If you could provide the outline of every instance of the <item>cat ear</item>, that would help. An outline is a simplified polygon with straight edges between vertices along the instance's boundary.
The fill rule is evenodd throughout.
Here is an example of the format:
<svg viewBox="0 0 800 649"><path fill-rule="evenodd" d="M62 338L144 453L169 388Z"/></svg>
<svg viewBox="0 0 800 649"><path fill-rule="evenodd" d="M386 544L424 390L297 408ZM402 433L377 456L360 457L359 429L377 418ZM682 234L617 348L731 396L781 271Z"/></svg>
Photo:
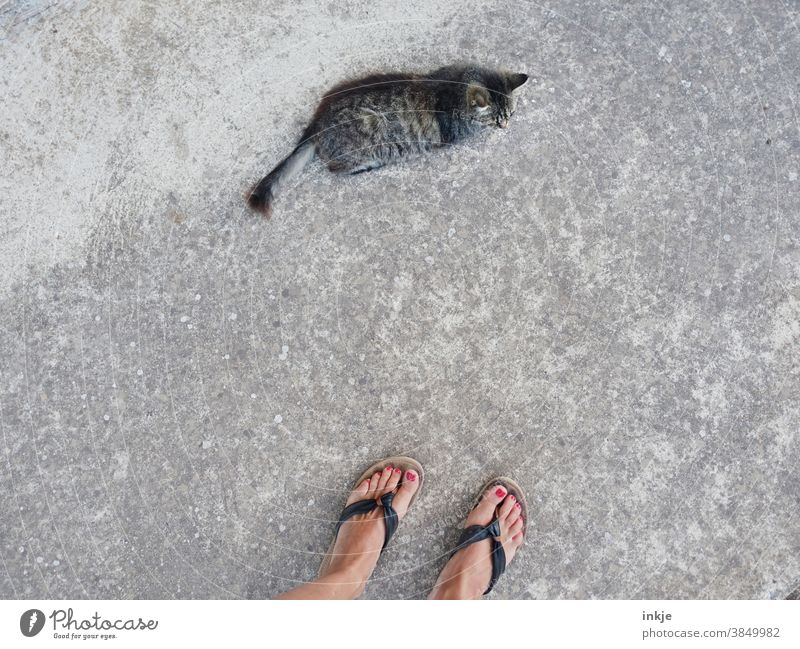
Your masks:
<svg viewBox="0 0 800 649"><path fill-rule="evenodd" d="M483 87L478 85L470 84L467 89L467 102L470 109L481 111L486 109L488 107L490 100L488 91Z"/></svg>
<svg viewBox="0 0 800 649"><path fill-rule="evenodd" d="M528 79L528 75L523 73L516 73L508 75L508 79L509 89L512 91L526 83Z"/></svg>

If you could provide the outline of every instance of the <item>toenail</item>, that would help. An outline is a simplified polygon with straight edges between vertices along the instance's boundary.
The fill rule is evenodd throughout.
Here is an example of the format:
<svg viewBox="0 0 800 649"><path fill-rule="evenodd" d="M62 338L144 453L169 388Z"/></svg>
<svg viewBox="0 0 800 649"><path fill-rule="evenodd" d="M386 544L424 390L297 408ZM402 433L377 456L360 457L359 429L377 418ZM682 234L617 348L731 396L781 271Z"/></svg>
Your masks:
<svg viewBox="0 0 800 649"><path fill-rule="evenodd" d="M521 507L521 505L518 501L515 506L518 509L522 508Z"/></svg>
<svg viewBox="0 0 800 649"><path fill-rule="evenodd" d="M510 495L509 497L511 501L515 501L516 499L514 495Z"/></svg>
<svg viewBox="0 0 800 649"><path fill-rule="evenodd" d="M396 474L402 473L401 472L400 468L395 468L394 471L395 475Z"/></svg>
<svg viewBox="0 0 800 649"><path fill-rule="evenodd" d="M406 474L406 479L410 481L415 481L416 479L416 475L410 471L407 471Z"/></svg>
<svg viewBox="0 0 800 649"><path fill-rule="evenodd" d="M500 498L504 496L505 496L506 492L505 491L502 487L498 487L495 493L496 497Z"/></svg>
<svg viewBox="0 0 800 649"><path fill-rule="evenodd" d="M389 465L387 466L386 466L384 470L389 471L390 471L394 468L390 465Z"/></svg>

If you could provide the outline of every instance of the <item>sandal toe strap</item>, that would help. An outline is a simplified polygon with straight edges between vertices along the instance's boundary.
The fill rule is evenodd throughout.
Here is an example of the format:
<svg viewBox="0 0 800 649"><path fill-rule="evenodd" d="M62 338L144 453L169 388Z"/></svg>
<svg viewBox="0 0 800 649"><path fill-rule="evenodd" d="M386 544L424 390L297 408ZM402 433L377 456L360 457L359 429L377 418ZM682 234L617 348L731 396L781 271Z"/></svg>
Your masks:
<svg viewBox="0 0 800 649"><path fill-rule="evenodd" d="M392 491L383 495L379 500L382 507L385 526L385 537L382 549L383 551L398 527L399 519L397 512L391 505L395 495ZM371 499L365 499L348 505L342 512L337 523L335 530L335 535L338 536L339 531L343 523L354 516L371 512L378 506L378 501Z"/></svg>
<svg viewBox="0 0 800 649"><path fill-rule="evenodd" d="M505 552L501 543L495 539L501 534L499 520L495 519L491 524L485 526L477 525L472 525L464 529L455 548L450 555L451 557L459 551L468 546L486 539L490 539L491 543L491 557L492 572L488 588L484 591L484 595L490 592L506 568L506 559Z"/></svg>

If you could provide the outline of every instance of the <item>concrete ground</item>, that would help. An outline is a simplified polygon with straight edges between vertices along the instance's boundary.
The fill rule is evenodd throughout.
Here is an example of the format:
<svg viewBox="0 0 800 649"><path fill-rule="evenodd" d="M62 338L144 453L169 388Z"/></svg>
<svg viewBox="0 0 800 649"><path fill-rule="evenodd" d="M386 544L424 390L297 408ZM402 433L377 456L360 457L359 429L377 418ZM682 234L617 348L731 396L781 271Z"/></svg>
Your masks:
<svg viewBox="0 0 800 649"><path fill-rule="evenodd" d="M532 513L526 546L492 596L510 598L783 598L800 583L800 363L800 104L800 6L787 0L698 0L683 4L570 0L500 5L439 0L329 2L59 2L32 0L0 3L0 272L0 513L0 595L9 598L267 598L315 575L349 484L373 460L399 451L426 465L425 490L382 559L365 597L425 597L478 487L495 474L512 475L526 488ZM321 94L336 81L378 69L427 69L466 59L531 74L510 129L391 168L342 180L315 163L277 203L272 221L257 219L244 208L243 191L289 151Z"/></svg>

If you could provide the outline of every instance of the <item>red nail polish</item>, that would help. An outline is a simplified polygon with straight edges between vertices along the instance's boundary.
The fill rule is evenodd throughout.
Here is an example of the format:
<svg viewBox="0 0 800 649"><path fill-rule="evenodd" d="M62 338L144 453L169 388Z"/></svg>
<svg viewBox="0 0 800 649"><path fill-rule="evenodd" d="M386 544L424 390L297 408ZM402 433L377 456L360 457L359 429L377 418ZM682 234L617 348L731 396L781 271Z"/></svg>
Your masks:
<svg viewBox="0 0 800 649"><path fill-rule="evenodd" d="M395 468L394 471L394 473L398 474L402 472L401 471L400 468Z"/></svg>
<svg viewBox="0 0 800 649"><path fill-rule="evenodd" d="M406 479L409 481L414 481L416 480L416 476L411 471L407 471L406 474Z"/></svg>
<svg viewBox="0 0 800 649"><path fill-rule="evenodd" d="M495 493L496 497L501 498L506 494L505 490L501 487L498 487Z"/></svg>
<svg viewBox="0 0 800 649"><path fill-rule="evenodd" d="M390 471L394 468L390 465L389 465L387 466L386 466L384 470L389 471Z"/></svg>
<svg viewBox="0 0 800 649"><path fill-rule="evenodd" d="M515 506L517 509L521 509L521 505L518 501Z"/></svg>
<svg viewBox="0 0 800 649"><path fill-rule="evenodd" d="M516 499L514 495L513 494L508 497L512 500L510 501L515 501Z"/></svg>

